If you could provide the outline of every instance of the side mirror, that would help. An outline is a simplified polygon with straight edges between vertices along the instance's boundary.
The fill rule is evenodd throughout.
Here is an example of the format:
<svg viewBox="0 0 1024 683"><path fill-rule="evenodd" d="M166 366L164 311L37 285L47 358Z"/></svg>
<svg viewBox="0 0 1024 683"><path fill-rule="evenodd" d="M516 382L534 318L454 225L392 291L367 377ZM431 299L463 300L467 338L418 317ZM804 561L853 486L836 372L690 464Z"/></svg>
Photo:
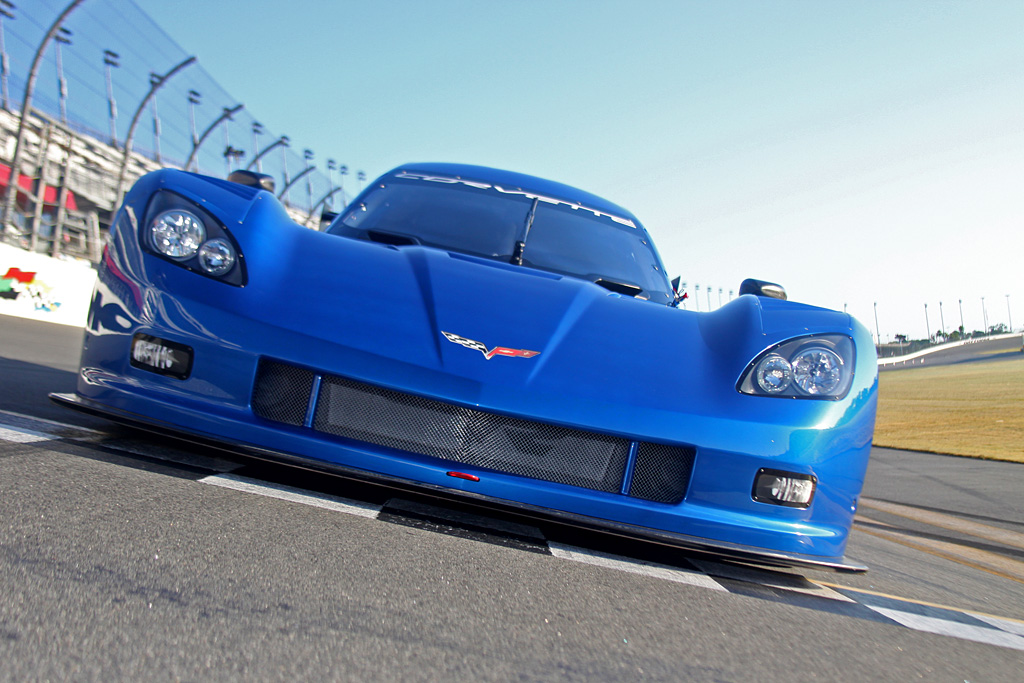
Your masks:
<svg viewBox="0 0 1024 683"><path fill-rule="evenodd" d="M783 300L787 300L787 295L783 287L774 283L753 279L746 279L741 284L739 291L739 295L750 294Z"/></svg>
<svg viewBox="0 0 1024 683"><path fill-rule="evenodd" d="M275 182L272 176L247 170L236 170L228 175L227 180L242 185L259 188L273 193L275 190Z"/></svg>

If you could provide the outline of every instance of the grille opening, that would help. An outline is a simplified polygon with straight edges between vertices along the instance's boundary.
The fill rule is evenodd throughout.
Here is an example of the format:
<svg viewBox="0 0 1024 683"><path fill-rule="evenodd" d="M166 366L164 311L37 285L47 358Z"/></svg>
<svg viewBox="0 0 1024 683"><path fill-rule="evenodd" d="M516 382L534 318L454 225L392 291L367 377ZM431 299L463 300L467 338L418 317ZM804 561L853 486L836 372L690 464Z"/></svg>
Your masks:
<svg viewBox="0 0 1024 683"><path fill-rule="evenodd" d="M629 439L496 414L430 399L330 375L322 375L311 427L318 432L458 463L541 480L612 493L621 493L631 444ZM253 412L261 418L300 427L305 423L317 373L295 366L263 359L257 371L252 400ZM686 493L695 457L695 448L640 442L627 495L649 501L674 504L681 502Z"/></svg>

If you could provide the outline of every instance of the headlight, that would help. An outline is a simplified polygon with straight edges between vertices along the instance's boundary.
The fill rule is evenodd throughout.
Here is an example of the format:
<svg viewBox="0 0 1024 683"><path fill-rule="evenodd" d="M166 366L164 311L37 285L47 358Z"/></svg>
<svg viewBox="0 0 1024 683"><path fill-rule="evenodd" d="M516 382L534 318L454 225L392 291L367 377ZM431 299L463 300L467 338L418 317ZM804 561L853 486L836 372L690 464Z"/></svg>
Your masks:
<svg viewBox="0 0 1024 683"><path fill-rule="evenodd" d="M234 265L236 259L233 247L226 239L216 238L205 242L198 250L198 261L201 268L209 274L217 276L229 272Z"/></svg>
<svg viewBox="0 0 1024 683"><path fill-rule="evenodd" d="M187 270L236 286L245 286L246 280L243 255L233 237L224 225L207 209L170 191L160 190L152 196L146 211L147 219L140 228L140 244L146 251Z"/></svg>
<svg viewBox="0 0 1024 683"><path fill-rule="evenodd" d="M191 212L178 209L172 209L161 213L154 218L150 225L151 244L160 253L171 258L181 260L190 258L195 255L206 238L206 231L202 221Z"/></svg>
<svg viewBox="0 0 1024 683"><path fill-rule="evenodd" d="M745 394L794 398L825 399L836 400L846 395L852 383L854 362L854 350L852 340L845 335L816 335L786 341L767 349L750 363L738 382L737 390Z"/></svg>

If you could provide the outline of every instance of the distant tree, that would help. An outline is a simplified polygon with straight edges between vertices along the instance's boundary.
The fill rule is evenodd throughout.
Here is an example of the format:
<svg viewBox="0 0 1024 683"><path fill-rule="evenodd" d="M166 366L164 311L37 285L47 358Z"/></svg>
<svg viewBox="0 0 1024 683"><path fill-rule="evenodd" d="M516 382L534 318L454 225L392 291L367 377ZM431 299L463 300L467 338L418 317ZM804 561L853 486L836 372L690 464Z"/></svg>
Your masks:
<svg viewBox="0 0 1024 683"><path fill-rule="evenodd" d="M1003 334L1007 332L1007 328L1006 324L1000 323L989 327L989 334Z"/></svg>
<svg viewBox="0 0 1024 683"><path fill-rule="evenodd" d="M901 344L906 343L907 343L908 339L907 335L903 334L896 334L894 338L895 338L897 342Z"/></svg>

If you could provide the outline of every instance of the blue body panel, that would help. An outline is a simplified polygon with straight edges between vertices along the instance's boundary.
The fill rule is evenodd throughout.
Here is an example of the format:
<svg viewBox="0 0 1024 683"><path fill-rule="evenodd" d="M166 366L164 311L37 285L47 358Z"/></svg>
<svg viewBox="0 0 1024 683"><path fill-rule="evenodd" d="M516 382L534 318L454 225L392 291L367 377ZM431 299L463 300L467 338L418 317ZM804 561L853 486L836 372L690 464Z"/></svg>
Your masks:
<svg viewBox="0 0 1024 683"><path fill-rule="evenodd" d="M143 177L128 194L102 265L89 319L77 392L88 403L176 427L181 431L481 497L625 525L742 546L754 553L809 556L841 562L867 465L875 414L877 371L871 334L846 314L747 294L708 314L682 310L617 294L585 280L421 246L395 246L335 236L298 227L268 192L167 169ZM263 357L463 407L651 443L691 446L697 450L691 479L682 503L668 504L462 465L456 469L479 476L479 482L451 478L452 462L267 421L252 412L253 383ZM239 288L188 271L140 249L138 224L157 190L169 190L203 207L229 230L244 257L247 283ZM790 338L822 333L850 336L857 352L851 391L841 400L799 400L747 395L737 391L737 382L750 362L766 348ZM635 220L628 212L591 195L547 181L483 168L417 164L416 169L507 183ZM139 332L192 347L195 363L185 380L133 368L129 361L132 337ZM750 493L754 477L761 467L814 475L819 483L811 506L803 509L754 502ZM493 358L445 339L443 331L509 348L537 350L534 358Z"/></svg>

